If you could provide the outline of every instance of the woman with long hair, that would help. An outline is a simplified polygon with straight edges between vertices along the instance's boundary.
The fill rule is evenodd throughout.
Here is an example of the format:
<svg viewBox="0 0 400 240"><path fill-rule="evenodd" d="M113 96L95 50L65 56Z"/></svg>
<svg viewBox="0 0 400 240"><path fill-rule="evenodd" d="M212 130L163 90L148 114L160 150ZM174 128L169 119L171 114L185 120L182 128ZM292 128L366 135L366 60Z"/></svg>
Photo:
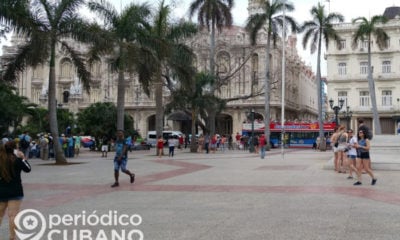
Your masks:
<svg viewBox="0 0 400 240"><path fill-rule="evenodd" d="M14 141L10 141L0 146L0 225L7 209L8 209L10 240L15 240L15 227L14 220L20 208L21 202L24 196L21 178L21 171L27 172L31 172L31 166L26 160L26 158L22 152L17 150L16 144Z"/></svg>
<svg viewBox="0 0 400 240"><path fill-rule="evenodd" d="M369 174L372 180L370 185L375 185L377 181L370 167L370 157L369 153L370 149L370 142L368 138L367 137L367 133L363 130L359 130L358 135L358 141L355 146L357 150L357 157L356 161L357 173L358 181L353 184L356 185L361 185L362 183L361 179L362 171L362 166L364 166L365 171Z"/></svg>

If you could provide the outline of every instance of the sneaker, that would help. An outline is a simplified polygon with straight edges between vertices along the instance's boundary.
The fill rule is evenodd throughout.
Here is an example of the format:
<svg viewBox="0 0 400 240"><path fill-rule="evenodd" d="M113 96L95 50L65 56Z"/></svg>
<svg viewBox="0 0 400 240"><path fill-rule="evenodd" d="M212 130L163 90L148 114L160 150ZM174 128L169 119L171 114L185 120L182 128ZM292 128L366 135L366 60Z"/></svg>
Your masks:
<svg viewBox="0 0 400 240"><path fill-rule="evenodd" d="M355 185L361 185L363 184L359 181L355 182L353 185L357 186Z"/></svg>
<svg viewBox="0 0 400 240"><path fill-rule="evenodd" d="M348 176L347 179L353 179L353 176Z"/></svg>
<svg viewBox="0 0 400 240"><path fill-rule="evenodd" d="M112 185L111 186L112 188L117 187L120 185L118 184L120 183L116 182Z"/></svg>
<svg viewBox="0 0 400 240"><path fill-rule="evenodd" d="M371 185L375 185L377 181L376 177L375 179L372 179Z"/></svg>
<svg viewBox="0 0 400 240"><path fill-rule="evenodd" d="M135 174L132 173L130 176L130 183L134 183L135 179Z"/></svg>

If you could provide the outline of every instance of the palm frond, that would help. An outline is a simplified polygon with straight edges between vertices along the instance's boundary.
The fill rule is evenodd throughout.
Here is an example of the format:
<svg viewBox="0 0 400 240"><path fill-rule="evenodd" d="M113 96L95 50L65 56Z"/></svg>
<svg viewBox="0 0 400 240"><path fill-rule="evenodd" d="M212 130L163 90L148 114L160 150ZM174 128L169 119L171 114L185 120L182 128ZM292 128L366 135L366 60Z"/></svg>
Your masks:
<svg viewBox="0 0 400 240"><path fill-rule="evenodd" d="M103 0L99 0L97 1L89 1L88 4L88 8L92 11L98 14L100 18L102 18L105 24L105 27L108 28L114 27L117 25L118 21L118 13L113 5L108 2L109 1Z"/></svg>

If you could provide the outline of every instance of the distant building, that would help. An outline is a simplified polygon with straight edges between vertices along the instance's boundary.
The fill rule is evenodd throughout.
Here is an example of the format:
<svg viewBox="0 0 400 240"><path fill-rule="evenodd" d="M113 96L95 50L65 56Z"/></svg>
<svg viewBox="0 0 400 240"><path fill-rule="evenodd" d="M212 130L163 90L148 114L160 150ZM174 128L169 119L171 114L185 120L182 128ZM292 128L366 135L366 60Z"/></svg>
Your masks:
<svg viewBox="0 0 400 240"><path fill-rule="evenodd" d="M348 23L341 23L334 26L341 39L340 46L337 46L335 42L331 41L327 53L328 77L328 98L333 99L336 106L339 99L344 99L344 111L347 105L352 112L351 127L356 128L358 119L363 118L365 123L371 127L373 127L370 95L367 78L368 68L367 42L359 42L356 48L352 48L353 34L357 28L356 24ZM379 50L374 38L371 47L371 57L377 104L380 120L382 130L382 134L395 134L397 129L397 123L400 118L400 11L400 7L390 7L385 10L384 15L390 19L387 23L381 26L390 38L387 49ZM342 113L338 116L342 123L347 123Z"/></svg>
<svg viewBox="0 0 400 240"><path fill-rule="evenodd" d="M229 74L240 65L244 64L243 68L236 72L233 76L219 91L220 97L227 99L244 96L264 89L266 49L266 32L259 33L258 44L253 51L249 41L249 36L243 27L233 26L216 35L216 69L222 77ZM90 95L83 91L71 60L63 54L60 47L56 54L57 99L60 106L76 113L96 102L116 102L117 86L117 74L110 73L109 67L104 59L94 64L91 69L92 76L91 89ZM306 65L298 54L296 47L297 37L293 35L288 37L285 47L286 51L286 69L285 116L286 120L312 122L317 120L317 104L318 104L316 79L311 67ZM125 105L126 111L134 120L134 125L144 135L150 130L155 130L155 110L154 91L148 97L143 93L135 75L126 76L126 88ZM225 110L216 117L216 132L222 134L233 134L242 130L242 123L248 120L248 113L253 109L257 120L265 120L264 94L248 99L240 99L233 101L229 101ZM27 97L33 102L47 108L48 66L40 66L34 69L28 68L21 76L17 86L20 94ZM270 100L271 112L270 119L281 121L282 51L282 42L278 42L276 48L271 48L270 62L271 66L271 96ZM187 44L194 49L196 56L196 65L199 70L206 70L209 66L209 32L201 32ZM165 116L165 129L180 130L185 133L190 133L190 119L180 113ZM14 36L12 40L12 46L3 48L4 55L11 54L15 51L15 47L22 44L24 40ZM249 0L249 14L253 14L260 10L258 1ZM168 101L169 91L165 88L163 93L164 99ZM76 44L77 48L84 52L87 47ZM243 62L248 58L248 62Z"/></svg>

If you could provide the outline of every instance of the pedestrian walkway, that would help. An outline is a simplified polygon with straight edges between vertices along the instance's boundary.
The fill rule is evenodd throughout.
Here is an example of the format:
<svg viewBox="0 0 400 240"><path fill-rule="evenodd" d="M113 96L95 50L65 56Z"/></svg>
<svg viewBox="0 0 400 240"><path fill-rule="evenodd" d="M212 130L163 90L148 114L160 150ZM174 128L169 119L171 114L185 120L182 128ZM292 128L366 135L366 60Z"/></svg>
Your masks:
<svg viewBox="0 0 400 240"><path fill-rule="evenodd" d="M374 171L379 180L376 186L367 185L368 177L364 178L364 186L353 186L353 181L346 179L347 175L324 169L324 165L331 159L333 153L316 151L309 149L286 149L283 156L280 149L271 149L264 160L254 153L236 150L206 154L190 153L188 149L182 151L178 150L173 158L166 156L158 159L154 148L149 151L134 151L129 154L128 168L136 173L136 182L130 185L129 177L121 174L120 179L120 187L110 188L113 178L112 154L107 158L101 158L101 153L91 152L84 150L78 158L68 160L73 164L66 166L55 166L49 162L31 158L32 173L23 175L25 191L23 209L36 209L45 216L53 215L84 214L95 216L108 213L140 216L142 221L129 229L141 230L144 239L153 240L179 240L226 239L231 240L242 239L257 240L272 239L276 240L293 239L386 239L398 239L400 224L396 220L400 214L400 175L398 171ZM116 229L120 231L127 226L103 226L98 224L58 225L61 233L55 232L52 239L74 239L72 234L84 234L91 230L93 235L105 232L107 239L111 239L112 232ZM0 236L8 236L6 218L0 229ZM52 230L47 228L46 233Z"/></svg>

